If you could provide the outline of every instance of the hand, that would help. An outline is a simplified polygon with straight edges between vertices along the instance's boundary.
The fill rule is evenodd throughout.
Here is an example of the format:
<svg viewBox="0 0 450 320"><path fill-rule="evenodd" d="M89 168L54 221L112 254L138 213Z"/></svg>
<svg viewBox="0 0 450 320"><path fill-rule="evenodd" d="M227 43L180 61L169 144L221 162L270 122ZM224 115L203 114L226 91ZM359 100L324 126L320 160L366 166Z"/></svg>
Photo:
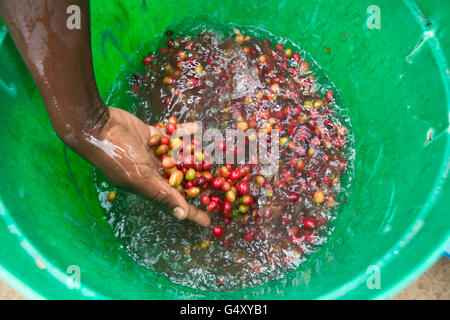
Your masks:
<svg viewBox="0 0 450 320"><path fill-rule="evenodd" d="M32 75L40 92L54 129L60 138L73 149L104 172L112 182L149 198L165 203L174 209L174 215L180 219L188 219L207 227L210 223L210 218L206 213L188 204L183 197L163 180L157 170L161 165L159 160L146 144L151 135L158 134L163 135L162 130L146 125L136 117L124 110L113 108L106 109L100 96L95 81L92 62L89 11L89 0L80 0L76 3L81 9L81 19L85 26L79 30L68 30L66 26L67 8L74 1L68 0L58 0L14 1L0 0L0 10L1 18L7 27ZM181 126L177 133L193 134L194 130L193 124ZM53 34L56 30L60 31L59 36L46 41L49 34ZM35 10L41 7L46 10ZM30 36L30 30L35 30Z"/></svg>
<svg viewBox="0 0 450 320"><path fill-rule="evenodd" d="M124 188L140 194L145 197L164 203L173 209L173 214L179 219L188 219L205 227L210 225L210 218L206 213L187 203L184 197L164 180L158 171L162 166L160 160L154 153L154 148L150 148L147 144L148 139L153 135L166 135L163 130L147 125L130 113L121 109L109 107L109 120L102 129L95 137L91 136L87 137L88 142L96 147L86 158L93 163L114 183ZM178 126L177 135L182 136L194 135L196 129L193 123L187 123Z"/></svg>

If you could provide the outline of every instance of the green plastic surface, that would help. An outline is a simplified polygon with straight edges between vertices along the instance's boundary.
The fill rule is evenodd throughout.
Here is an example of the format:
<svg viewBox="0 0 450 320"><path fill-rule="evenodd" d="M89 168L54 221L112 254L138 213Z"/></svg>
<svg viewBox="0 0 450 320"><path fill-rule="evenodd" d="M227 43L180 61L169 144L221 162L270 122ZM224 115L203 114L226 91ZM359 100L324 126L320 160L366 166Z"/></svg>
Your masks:
<svg viewBox="0 0 450 320"><path fill-rule="evenodd" d="M167 279L137 265L120 248L103 217L94 187L92 166L64 146L53 131L36 87L5 28L0 30L0 244L0 275L30 298L120 298L124 299L251 298L299 299L328 298L388 298L415 279L438 259L448 242L450 221L449 205L450 185L448 177L450 169L449 125L450 75L447 61L450 49L450 3L443 1L377 1L381 14L381 30L366 28L367 9L374 1L243 1L203 0L193 1L92 1L92 36L95 72L101 95L106 98L118 73L138 49L150 51L156 49L150 40L187 16L206 16L219 22L258 26L295 42L312 55L338 88L343 103L349 110L357 145L355 173L350 196L341 209L331 239L299 269L282 279L253 289L224 293L200 292L170 283ZM81 269L81 287L71 289L67 284L72 264ZM373 273L373 265L380 268L381 289L368 289L367 280Z"/></svg>

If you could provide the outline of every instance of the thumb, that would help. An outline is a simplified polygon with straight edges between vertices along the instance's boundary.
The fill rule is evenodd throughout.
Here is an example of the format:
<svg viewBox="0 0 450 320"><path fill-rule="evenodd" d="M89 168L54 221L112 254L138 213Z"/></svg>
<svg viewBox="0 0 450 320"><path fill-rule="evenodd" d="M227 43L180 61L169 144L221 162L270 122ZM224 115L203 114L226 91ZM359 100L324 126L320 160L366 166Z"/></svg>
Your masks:
<svg viewBox="0 0 450 320"><path fill-rule="evenodd" d="M210 225L211 221L209 215L205 212L188 203L182 195L175 189L168 184L159 176L156 180L151 182L152 189L155 190L152 194L157 193L157 195L152 197L156 200L161 202L169 206L173 210L172 212L175 217L181 220L187 219L192 221L202 226L207 227Z"/></svg>

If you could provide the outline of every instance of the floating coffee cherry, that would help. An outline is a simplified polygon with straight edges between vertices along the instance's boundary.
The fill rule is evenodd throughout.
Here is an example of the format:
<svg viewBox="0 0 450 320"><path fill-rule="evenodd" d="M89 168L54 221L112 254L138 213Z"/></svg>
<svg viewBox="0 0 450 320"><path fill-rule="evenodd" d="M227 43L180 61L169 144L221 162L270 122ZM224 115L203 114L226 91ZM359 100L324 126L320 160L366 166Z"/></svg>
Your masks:
<svg viewBox="0 0 450 320"><path fill-rule="evenodd" d="M171 48L173 47L175 43L173 39L172 38L168 38L170 39L167 39L167 45L170 49Z"/></svg>
<svg viewBox="0 0 450 320"><path fill-rule="evenodd" d="M261 186L263 186L265 182L265 178L262 176L257 176L256 181L257 179L257 183Z"/></svg>
<svg viewBox="0 0 450 320"><path fill-rule="evenodd" d="M290 58L291 56L292 58L293 53L292 49L289 48L285 50L285 53L286 57Z"/></svg>
<svg viewBox="0 0 450 320"><path fill-rule="evenodd" d="M249 231L250 232L246 232L244 236L244 240L247 242L251 242L252 241L254 236L253 232Z"/></svg>
<svg viewBox="0 0 450 320"><path fill-rule="evenodd" d="M239 205L238 210L240 213L247 213L249 210L249 206L244 204L240 204L242 205Z"/></svg>
<svg viewBox="0 0 450 320"><path fill-rule="evenodd" d="M324 202L325 196L324 192L321 189L317 190L314 194L314 198L315 202L319 204Z"/></svg>
<svg viewBox="0 0 450 320"><path fill-rule="evenodd" d="M303 221L303 225L304 227L309 229L314 228L316 224L316 220L311 218L305 218Z"/></svg>
<svg viewBox="0 0 450 320"><path fill-rule="evenodd" d="M145 66L149 65L152 61L152 57L151 56L147 56L143 58L142 62Z"/></svg>
<svg viewBox="0 0 450 320"><path fill-rule="evenodd" d="M293 192L292 191L289 195L289 198L292 203L296 203L299 199L299 195L297 193Z"/></svg>
<svg viewBox="0 0 450 320"><path fill-rule="evenodd" d="M305 73L309 71L310 66L308 62L304 61L301 61L299 65L300 69Z"/></svg>
<svg viewBox="0 0 450 320"><path fill-rule="evenodd" d="M177 118L174 116L170 116L168 119L168 123L170 123L177 124L178 122Z"/></svg>
<svg viewBox="0 0 450 320"><path fill-rule="evenodd" d="M223 236L223 229L221 227L217 226L215 227L214 227L212 232L215 237L219 237L218 238Z"/></svg>
<svg viewBox="0 0 450 320"><path fill-rule="evenodd" d="M330 90L328 91L327 91L325 95L325 99L329 102L332 102L330 101L334 100L334 92Z"/></svg>
<svg viewBox="0 0 450 320"><path fill-rule="evenodd" d="M111 202L115 201L117 194L115 191L110 191L107 196L107 201Z"/></svg>

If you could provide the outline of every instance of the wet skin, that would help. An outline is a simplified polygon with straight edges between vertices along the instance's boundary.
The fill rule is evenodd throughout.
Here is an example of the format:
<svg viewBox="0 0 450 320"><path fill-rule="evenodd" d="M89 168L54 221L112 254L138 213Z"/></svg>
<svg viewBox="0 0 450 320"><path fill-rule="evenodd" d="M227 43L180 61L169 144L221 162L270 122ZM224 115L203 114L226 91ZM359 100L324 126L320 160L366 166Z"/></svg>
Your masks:
<svg viewBox="0 0 450 320"><path fill-rule="evenodd" d="M180 219L188 219L207 227L210 223L210 217L204 212L187 203L180 193L167 184L157 171L161 165L159 160L147 145L147 140L154 134L165 135L162 130L146 124L133 115L122 109L106 107L99 94L95 81L92 62L89 16L89 0L0 0L0 14L34 79L42 98L54 129L63 142L101 170L113 183L144 196L166 204L173 209L173 214ZM75 4L81 8L81 29L68 30L66 21L69 16L66 12L67 7ZM196 128L191 122L178 127L177 135L189 135L194 133Z"/></svg>

